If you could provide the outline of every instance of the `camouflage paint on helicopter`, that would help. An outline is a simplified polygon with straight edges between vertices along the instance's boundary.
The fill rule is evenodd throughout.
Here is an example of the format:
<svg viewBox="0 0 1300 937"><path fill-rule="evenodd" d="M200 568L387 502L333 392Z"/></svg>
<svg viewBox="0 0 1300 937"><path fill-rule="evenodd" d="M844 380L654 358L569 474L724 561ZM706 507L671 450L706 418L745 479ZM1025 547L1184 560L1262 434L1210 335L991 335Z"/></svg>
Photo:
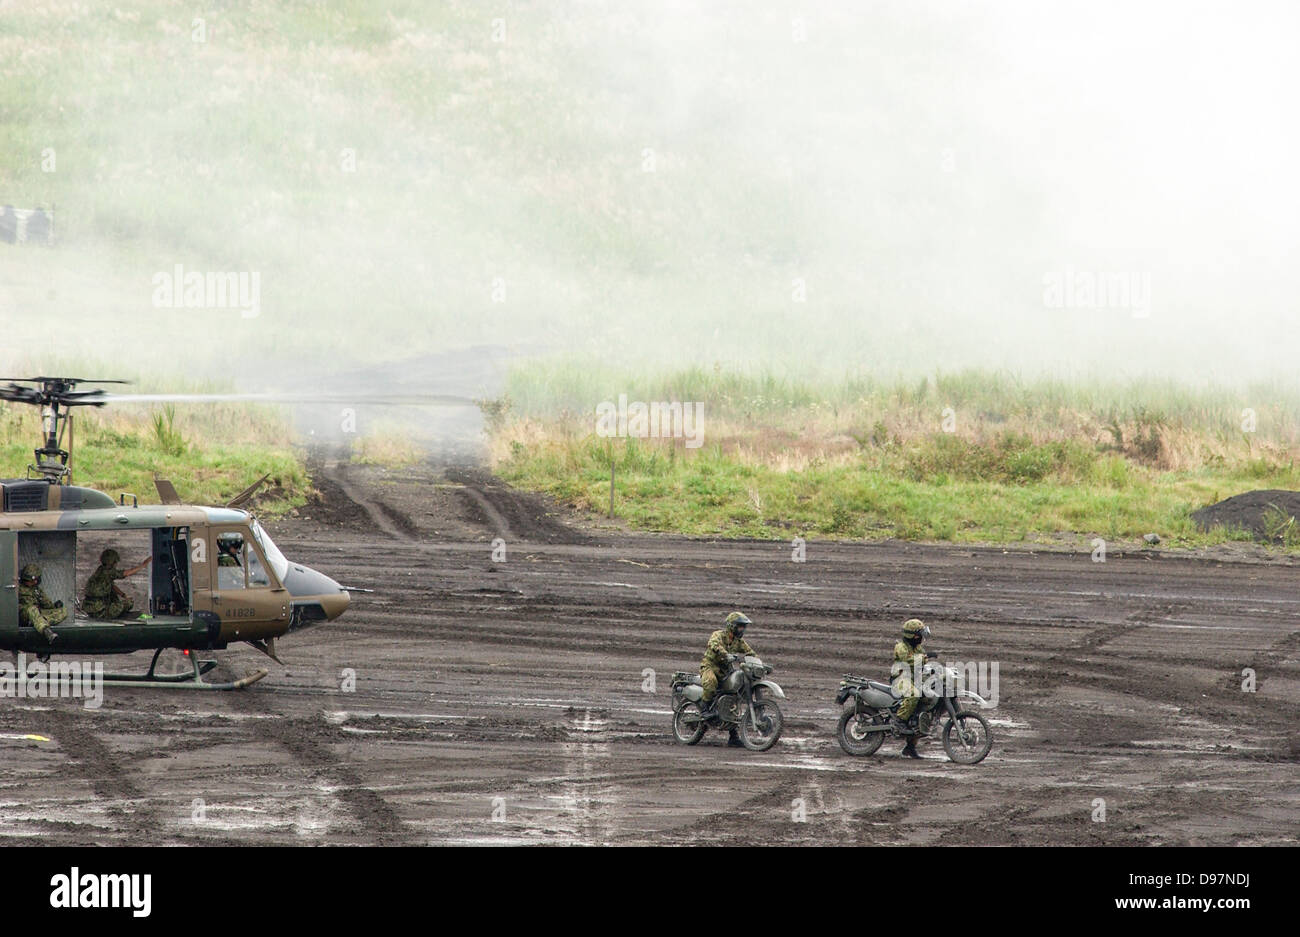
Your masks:
<svg viewBox="0 0 1300 937"><path fill-rule="evenodd" d="M157 652L145 676L110 675L121 682L237 689L265 676L265 670L222 686L202 683L200 676L216 662L199 663L191 653L192 676L155 676L155 667L162 649L212 650L243 640L278 661L273 639L315 622L335 619L348 608L350 594L330 577L287 560L251 514L237 507L249 498L261 482L245 490L227 507L184 506L167 480L156 481L163 504L141 506L123 496L116 502L102 491L70 485L70 452L60 447L68 407L103 405L102 392L74 390L83 379L35 378L23 382L41 384L39 389L12 384L0 388L0 399L44 407L43 443L25 479L0 480L0 649L41 655L123 653L151 649ZM41 565L44 591L69 609L77 607L76 556L78 535L87 532L149 531L151 562L147 605L121 619L102 620L75 613L57 627L57 640L52 644L20 620L18 600L19 570L29 562Z"/></svg>
<svg viewBox="0 0 1300 937"><path fill-rule="evenodd" d="M102 492L70 486L52 486L43 481L0 480L4 511L0 513L0 649L59 654L125 652L158 647L220 649L235 641L264 642L312 623L336 618L348 608L350 595L327 576L286 559L250 513L237 509L178 505L132 506L118 504ZM88 531L125 531L150 530L154 563L147 616L105 622L77 616L60 626L57 644L50 646L29 627L20 627L17 606L17 571L27 562L41 563L46 577L70 582L75 568L75 551L64 548L67 537ZM37 485L49 493L49 501L78 504L74 509L8 510L38 497ZM234 544L238 566L221 567L216 561L220 543ZM72 608L76 595L51 595ZM60 564L64 575L51 578L51 567ZM43 547L57 544L62 548L46 552Z"/></svg>

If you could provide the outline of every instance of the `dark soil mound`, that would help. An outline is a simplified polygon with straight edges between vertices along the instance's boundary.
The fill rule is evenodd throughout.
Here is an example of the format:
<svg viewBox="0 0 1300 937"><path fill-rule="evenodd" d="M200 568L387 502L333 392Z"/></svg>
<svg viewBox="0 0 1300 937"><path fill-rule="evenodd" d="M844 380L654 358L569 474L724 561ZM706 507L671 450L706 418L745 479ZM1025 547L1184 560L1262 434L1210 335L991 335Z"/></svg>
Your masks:
<svg viewBox="0 0 1300 937"><path fill-rule="evenodd" d="M1257 490L1238 495L1193 512L1191 518L1203 529L1207 530L1215 526L1232 527L1250 530L1258 539L1265 540L1276 539L1280 531L1275 529L1270 533L1265 519L1272 513L1275 523L1279 519L1284 523L1286 518L1300 518L1300 492L1287 490ZM1278 511L1284 515L1279 518Z"/></svg>

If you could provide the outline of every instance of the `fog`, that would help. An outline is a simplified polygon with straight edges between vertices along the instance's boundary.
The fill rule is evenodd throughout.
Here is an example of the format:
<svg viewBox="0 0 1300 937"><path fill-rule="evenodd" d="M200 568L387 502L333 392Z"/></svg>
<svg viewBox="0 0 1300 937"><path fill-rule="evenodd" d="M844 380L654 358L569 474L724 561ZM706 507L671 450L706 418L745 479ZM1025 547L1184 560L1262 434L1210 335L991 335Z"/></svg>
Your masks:
<svg viewBox="0 0 1300 937"><path fill-rule="evenodd" d="M699 364L822 378L851 374L911 375L978 367L1089 378L1152 375L1230 383L1293 375L1300 184L1294 170L1297 9L1285 3L563 3L227 6L202 12L162 0L103 10L14 2L0 8L0 201L22 208L54 205L54 244L0 244L0 368L99 370L172 385L179 379L221 379L246 392L331 385L343 373L371 388L490 394L512 362L548 356L626 366L631 371ZM221 295L203 278L223 272L246 277Z"/></svg>

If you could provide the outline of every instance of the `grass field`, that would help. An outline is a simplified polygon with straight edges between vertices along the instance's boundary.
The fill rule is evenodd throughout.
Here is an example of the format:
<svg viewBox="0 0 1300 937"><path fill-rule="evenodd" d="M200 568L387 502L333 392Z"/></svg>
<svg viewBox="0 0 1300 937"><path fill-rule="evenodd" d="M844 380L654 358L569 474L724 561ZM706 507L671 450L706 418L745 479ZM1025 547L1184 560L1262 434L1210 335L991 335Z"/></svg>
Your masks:
<svg viewBox="0 0 1300 937"><path fill-rule="evenodd" d="M637 379L588 365L538 364L517 369L493 415L492 459L502 477L597 515L608 510L611 461L616 463L616 517L634 528L739 537L897 538L978 542L1133 540L1153 531L1176 547L1250 538L1239 530L1198 531L1187 515L1199 507L1254 488L1300 488L1293 452L1300 434L1298 400L1278 386L1194 389L1172 382L1106 383L1020 380L1006 373L964 372L914 382L855 379L828 385L695 369ZM691 450L683 439L603 438L595 433L595 406L623 393L633 400L698 401L704 405L702 446Z"/></svg>

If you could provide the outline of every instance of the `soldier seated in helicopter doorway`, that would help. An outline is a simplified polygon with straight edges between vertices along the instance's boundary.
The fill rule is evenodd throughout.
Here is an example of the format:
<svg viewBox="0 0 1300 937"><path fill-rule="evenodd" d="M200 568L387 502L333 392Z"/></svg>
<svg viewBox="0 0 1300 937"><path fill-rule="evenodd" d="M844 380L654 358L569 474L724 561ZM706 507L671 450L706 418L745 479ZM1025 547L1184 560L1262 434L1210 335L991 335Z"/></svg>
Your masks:
<svg viewBox="0 0 1300 937"><path fill-rule="evenodd" d="M38 564L29 563L21 569L19 596L20 624L32 627L51 644L58 636L53 626L61 624L67 619L67 612L61 600L51 601L41 587L42 571Z"/></svg>
<svg viewBox="0 0 1300 937"><path fill-rule="evenodd" d="M118 588L115 581L126 578L140 571L151 562L151 557L126 570L117 569L120 557L116 550L109 548L102 552L99 566L87 581L82 604L83 611L92 618L103 619L114 619L122 616L132 609L133 601L131 597Z"/></svg>

